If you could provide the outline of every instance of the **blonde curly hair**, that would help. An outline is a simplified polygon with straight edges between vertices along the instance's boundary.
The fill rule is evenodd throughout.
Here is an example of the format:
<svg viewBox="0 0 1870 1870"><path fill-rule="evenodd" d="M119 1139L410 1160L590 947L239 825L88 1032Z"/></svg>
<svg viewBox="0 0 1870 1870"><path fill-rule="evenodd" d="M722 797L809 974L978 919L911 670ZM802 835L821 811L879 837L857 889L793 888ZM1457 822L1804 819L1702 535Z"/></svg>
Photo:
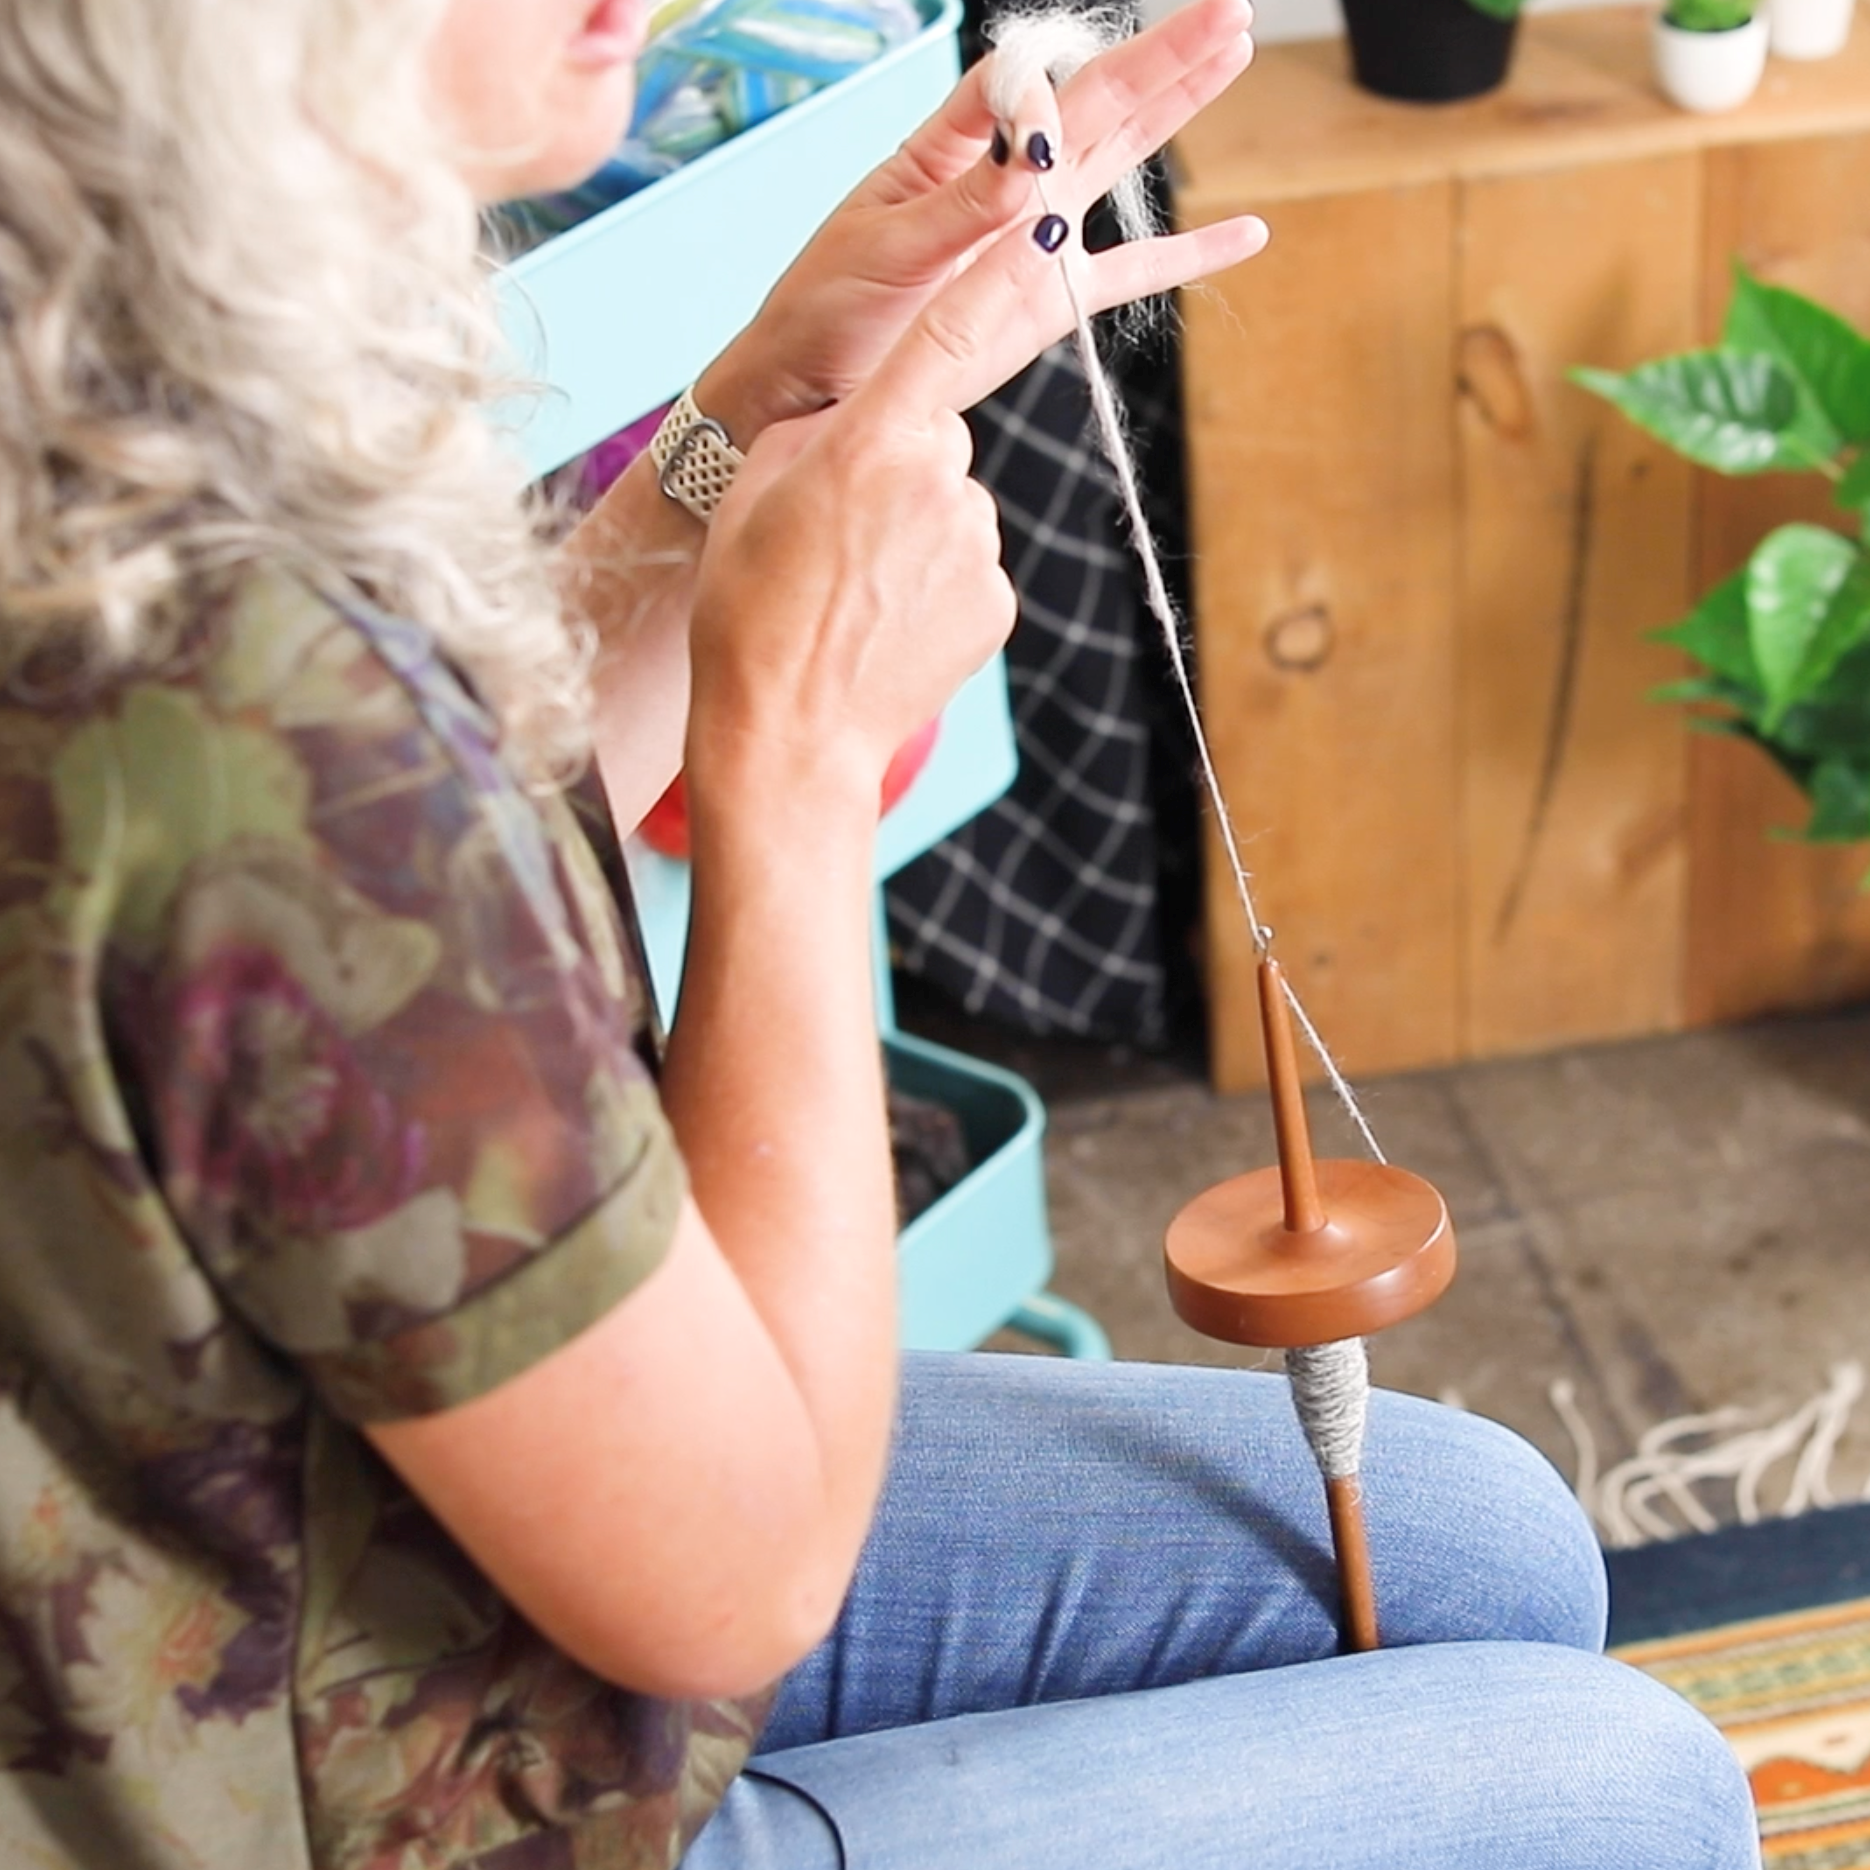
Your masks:
<svg viewBox="0 0 1870 1870"><path fill-rule="evenodd" d="M151 664L174 652L207 594L267 561L421 621L479 686L533 777L563 777L586 752L588 645L563 617L538 510L524 499L522 469L483 413L496 393L497 334L476 206L445 149L425 92L425 53L445 0L0 0L0 679L54 648L96 671Z"/></svg>

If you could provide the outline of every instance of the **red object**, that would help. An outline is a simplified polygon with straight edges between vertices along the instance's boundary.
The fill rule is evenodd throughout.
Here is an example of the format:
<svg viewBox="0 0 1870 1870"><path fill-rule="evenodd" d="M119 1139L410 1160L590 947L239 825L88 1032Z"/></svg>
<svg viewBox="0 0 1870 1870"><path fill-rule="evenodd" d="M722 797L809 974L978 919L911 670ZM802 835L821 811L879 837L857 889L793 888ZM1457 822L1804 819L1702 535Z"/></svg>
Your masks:
<svg viewBox="0 0 1870 1870"><path fill-rule="evenodd" d="M650 808L638 827L639 834L652 850L669 857L685 859L689 854L690 834L683 779L679 771L666 790Z"/></svg>
<svg viewBox="0 0 1870 1870"><path fill-rule="evenodd" d="M881 788L881 815L886 815L903 797L928 760L938 736L940 721L938 716L925 724L897 751L886 769Z"/></svg>
<svg viewBox="0 0 1870 1870"><path fill-rule="evenodd" d="M680 772L638 825L639 834L654 851L672 858L687 859L690 849L690 832L684 782ZM879 816L886 815L901 800L927 762L939 734L939 716L922 726L895 754L886 769L881 788Z"/></svg>

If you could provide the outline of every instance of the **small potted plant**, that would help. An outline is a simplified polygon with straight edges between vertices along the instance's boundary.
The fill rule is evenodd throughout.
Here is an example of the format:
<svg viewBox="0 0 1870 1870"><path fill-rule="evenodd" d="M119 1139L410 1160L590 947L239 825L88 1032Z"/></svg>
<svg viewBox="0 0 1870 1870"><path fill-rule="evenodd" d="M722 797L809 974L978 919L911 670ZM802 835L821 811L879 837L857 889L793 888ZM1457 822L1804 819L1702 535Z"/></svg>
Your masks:
<svg viewBox="0 0 1870 1870"><path fill-rule="evenodd" d="M1764 69L1769 40L1769 25L1756 0L1668 0L1655 22L1653 46L1656 76L1663 93L1679 107L1696 112L1719 112L1740 106L1755 92Z"/></svg>
<svg viewBox="0 0 1870 1870"><path fill-rule="evenodd" d="M1501 85L1509 67L1523 0L1342 0L1356 82L1377 95L1413 102L1445 102L1478 96Z"/></svg>
<svg viewBox="0 0 1870 1870"><path fill-rule="evenodd" d="M1828 526L1800 521L1777 526L1758 543L1746 566L1708 592L1690 615L1658 635L1688 653L1697 671L1662 694L1696 707L1699 727L1749 739L1771 757L1807 795L1812 809L1800 836L1815 842L1870 843L1870 435L1870 336L1810 299L1740 273L1719 345L1662 359L1623 374L1580 368L1573 379L1615 404L1625 415L1698 464L1724 474L1807 473L1824 485L1836 516Z"/></svg>
<svg viewBox="0 0 1870 1870"><path fill-rule="evenodd" d="M1771 52L1776 56L1799 61L1829 58L1841 51L1848 40L1857 0L1769 0Z"/></svg>

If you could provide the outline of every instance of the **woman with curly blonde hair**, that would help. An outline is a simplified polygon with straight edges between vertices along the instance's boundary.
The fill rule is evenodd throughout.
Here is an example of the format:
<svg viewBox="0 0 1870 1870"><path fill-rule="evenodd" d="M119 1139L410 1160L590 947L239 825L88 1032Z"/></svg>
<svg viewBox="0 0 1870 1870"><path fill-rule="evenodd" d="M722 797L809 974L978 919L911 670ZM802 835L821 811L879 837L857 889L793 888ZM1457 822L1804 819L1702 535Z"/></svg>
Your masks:
<svg viewBox="0 0 1870 1870"><path fill-rule="evenodd" d="M893 750L998 644L1013 619L990 498L969 480L963 410L1065 330L1056 254L1085 208L1247 63L1245 0L1203 0L994 124L976 77L839 211L692 396L746 456L710 525L641 463L560 543L488 412L504 398L479 210L579 179L628 118L641 0L0 0L0 1850L0 1862L97 1870L556 1870L615 1865L1202 1863L1742 1864L1744 1787L1679 1705L1598 1659L1602 1574L1563 1490L1504 1434L1391 1398L1374 1412L1392 1635L1424 1647L1335 1664L1310 1480L1275 1386L1246 1377L895 1356L890 1160L868 977L870 853L879 780ZM692 803L695 907L680 1019L658 1046L615 845L685 759ZM1094 305L1112 306L1249 257L1265 236L1251 219L1072 259ZM1569 1799L1585 1734L1611 1724L1586 1811ZM1453 1784L1463 1795L1402 1799L1397 1777Z"/></svg>

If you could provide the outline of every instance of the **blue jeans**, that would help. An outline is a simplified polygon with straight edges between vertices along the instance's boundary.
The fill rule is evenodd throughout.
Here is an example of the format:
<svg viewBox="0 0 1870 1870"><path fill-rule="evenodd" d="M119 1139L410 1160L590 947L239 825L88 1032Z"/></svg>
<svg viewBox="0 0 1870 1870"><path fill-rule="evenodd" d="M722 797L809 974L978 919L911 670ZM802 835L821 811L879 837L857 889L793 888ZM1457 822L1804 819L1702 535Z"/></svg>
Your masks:
<svg viewBox="0 0 1870 1870"><path fill-rule="evenodd" d="M1596 1544L1562 1481L1534 1451L1494 1423L1393 1394L1372 1399L1365 1487L1386 1650L1366 1657L1336 1655L1335 1586L1320 1484L1279 1377L1230 1371L976 1355L909 1358L890 1482L846 1606L830 1638L787 1679L759 1751L684 1859L683 1870L1482 1870L1739 1870L1760 1861L1749 1788L1726 1744L1691 1707L1639 1673L1601 1657L1606 1586Z"/></svg>

